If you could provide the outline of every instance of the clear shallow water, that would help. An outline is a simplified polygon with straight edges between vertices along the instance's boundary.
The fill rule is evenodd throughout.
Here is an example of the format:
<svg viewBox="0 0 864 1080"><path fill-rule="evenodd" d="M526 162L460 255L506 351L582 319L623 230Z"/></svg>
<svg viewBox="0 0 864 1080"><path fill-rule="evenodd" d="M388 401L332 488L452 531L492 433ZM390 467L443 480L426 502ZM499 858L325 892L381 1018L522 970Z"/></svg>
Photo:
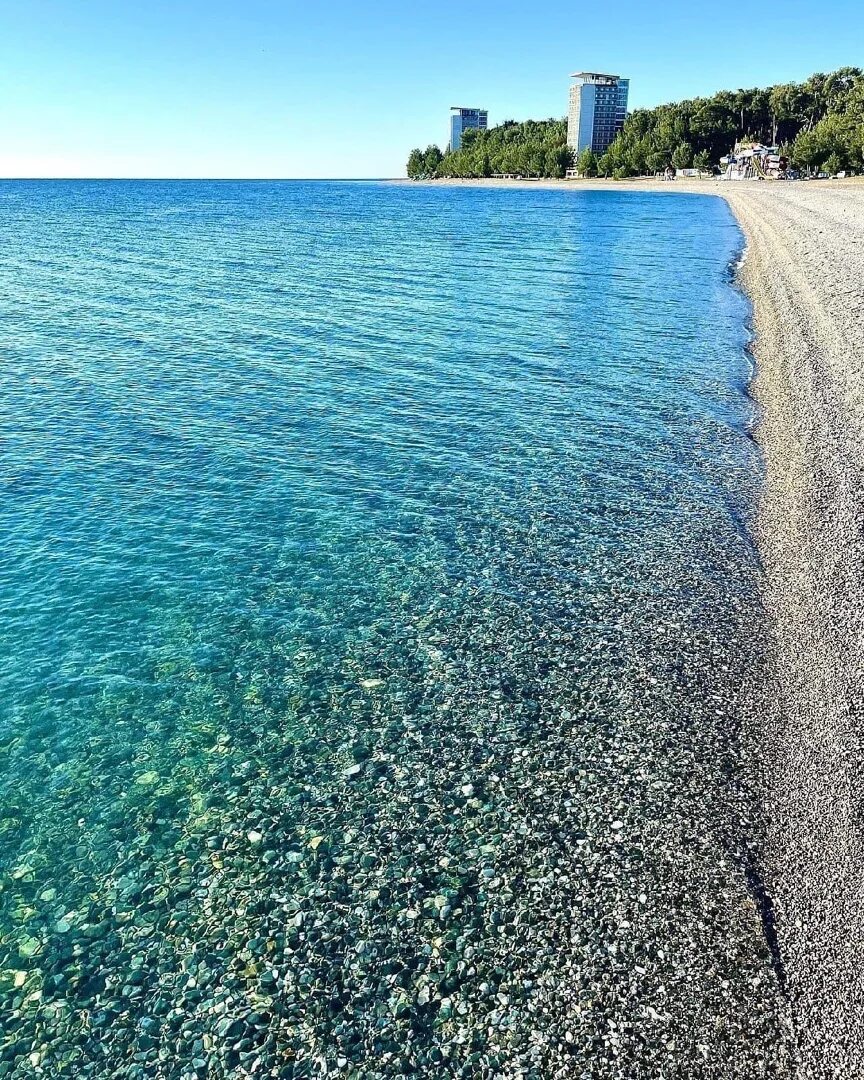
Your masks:
<svg viewBox="0 0 864 1080"><path fill-rule="evenodd" d="M352 184L0 183L0 702L3 997L12 1018L2 1059L10 1076L432 1075L513 1076L646 1075L774 1075L778 1030L776 980L736 853L749 808L739 786L742 700L753 666L756 565L745 531L760 477L747 384L746 305L728 278L741 236L719 199L589 192L466 190Z"/></svg>

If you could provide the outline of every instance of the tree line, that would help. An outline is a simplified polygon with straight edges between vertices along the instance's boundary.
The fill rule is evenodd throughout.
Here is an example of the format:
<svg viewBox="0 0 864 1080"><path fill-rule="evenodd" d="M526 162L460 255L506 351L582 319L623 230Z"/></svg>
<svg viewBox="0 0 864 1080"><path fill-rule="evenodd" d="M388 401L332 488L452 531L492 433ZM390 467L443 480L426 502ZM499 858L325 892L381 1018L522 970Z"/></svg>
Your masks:
<svg viewBox="0 0 864 1080"><path fill-rule="evenodd" d="M485 131L469 129L463 133L461 150L443 152L436 146L410 152L407 176L417 179L449 176L470 178L509 174L531 177L561 177L575 164L582 175L623 178L660 172L668 167L711 169L738 142L749 141L778 146L798 169L855 172L864 170L864 73L859 67L845 67L829 74L815 74L802 83L785 83L766 88L740 89L632 112L609 149L600 156L584 150L576 163L566 143L566 121L553 119L520 123L510 121Z"/></svg>
<svg viewBox="0 0 864 1080"><path fill-rule="evenodd" d="M530 177L563 177L572 163L572 153L567 145L567 126L565 120L549 119L541 121L527 121L520 123L510 120L488 130L466 129L462 134L462 145L460 149L442 154L438 146L429 146L425 152L417 148L410 153L407 168L407 175L415 180L439 177L480 178L502 173Z"/></svg>
<svg viewBox="0 0 864 1080"><path fill-rule="evenodd" d="M858 170L864 167L864 75L861 68L846 67L830 74L815 74L802 83L781 84L765 88L741 89L632 112L607 152L592 162L586 157L584 163L601 175L623 177L657 172L669 166L707 168L714 166L738 141L777 145L798 169Z"/></svg>

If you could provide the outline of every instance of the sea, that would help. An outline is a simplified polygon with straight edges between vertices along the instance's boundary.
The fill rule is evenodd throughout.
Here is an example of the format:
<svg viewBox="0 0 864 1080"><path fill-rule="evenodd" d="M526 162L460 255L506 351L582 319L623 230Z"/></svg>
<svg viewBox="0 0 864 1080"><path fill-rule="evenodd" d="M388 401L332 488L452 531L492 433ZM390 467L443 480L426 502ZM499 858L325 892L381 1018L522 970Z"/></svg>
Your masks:
<svg viewBox="0 0 864 1080"><path fill-rule="evenodd" d="M708 195L355 182L2 181L0 197L0 1075L11 1078L434 1077L748 1077L784 1075L784 990L758 876L759 815L749 780L759 753L754 720L765 631L752 529L762 477L748 351L750 306L733 281L744 240L725 203Z"/></svg>

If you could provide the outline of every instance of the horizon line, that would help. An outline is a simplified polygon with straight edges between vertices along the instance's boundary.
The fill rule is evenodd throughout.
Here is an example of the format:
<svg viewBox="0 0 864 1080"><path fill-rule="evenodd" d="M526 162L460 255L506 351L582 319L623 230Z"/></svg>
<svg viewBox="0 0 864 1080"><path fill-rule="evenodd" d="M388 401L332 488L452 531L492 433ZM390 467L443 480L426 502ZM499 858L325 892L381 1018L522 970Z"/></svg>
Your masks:
<svg viewBox="0 0 864 1080"><path fill-rule="evenodd" d="M251 177L165 176L152 177L146 176L0 176L0 183L22 181L30 182L67 181L97 182L104 181L169 182L333 182L384 182L397 179L403 179L407 177L389 177L385 176L367 177Z"/></svg>

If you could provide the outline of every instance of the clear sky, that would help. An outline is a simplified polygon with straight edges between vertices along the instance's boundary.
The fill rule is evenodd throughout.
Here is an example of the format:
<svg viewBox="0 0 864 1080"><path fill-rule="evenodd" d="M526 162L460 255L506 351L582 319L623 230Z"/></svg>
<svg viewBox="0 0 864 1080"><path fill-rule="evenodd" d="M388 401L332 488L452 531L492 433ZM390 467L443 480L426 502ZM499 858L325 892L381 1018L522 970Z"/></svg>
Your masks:
<svg viewBox="0 0 864 1080"><path fill-rule="evenodd" d="M0 0L0 176L373 177L401 175L411 146L446 143L449 105L488 107L491 122L565 115L569 72L582 69L613 71L631 77L631 108L731 88L802 79L810 73L864 61L864 17L860 0L632 0L592 3L587 0L306 0Z"/></svg>

